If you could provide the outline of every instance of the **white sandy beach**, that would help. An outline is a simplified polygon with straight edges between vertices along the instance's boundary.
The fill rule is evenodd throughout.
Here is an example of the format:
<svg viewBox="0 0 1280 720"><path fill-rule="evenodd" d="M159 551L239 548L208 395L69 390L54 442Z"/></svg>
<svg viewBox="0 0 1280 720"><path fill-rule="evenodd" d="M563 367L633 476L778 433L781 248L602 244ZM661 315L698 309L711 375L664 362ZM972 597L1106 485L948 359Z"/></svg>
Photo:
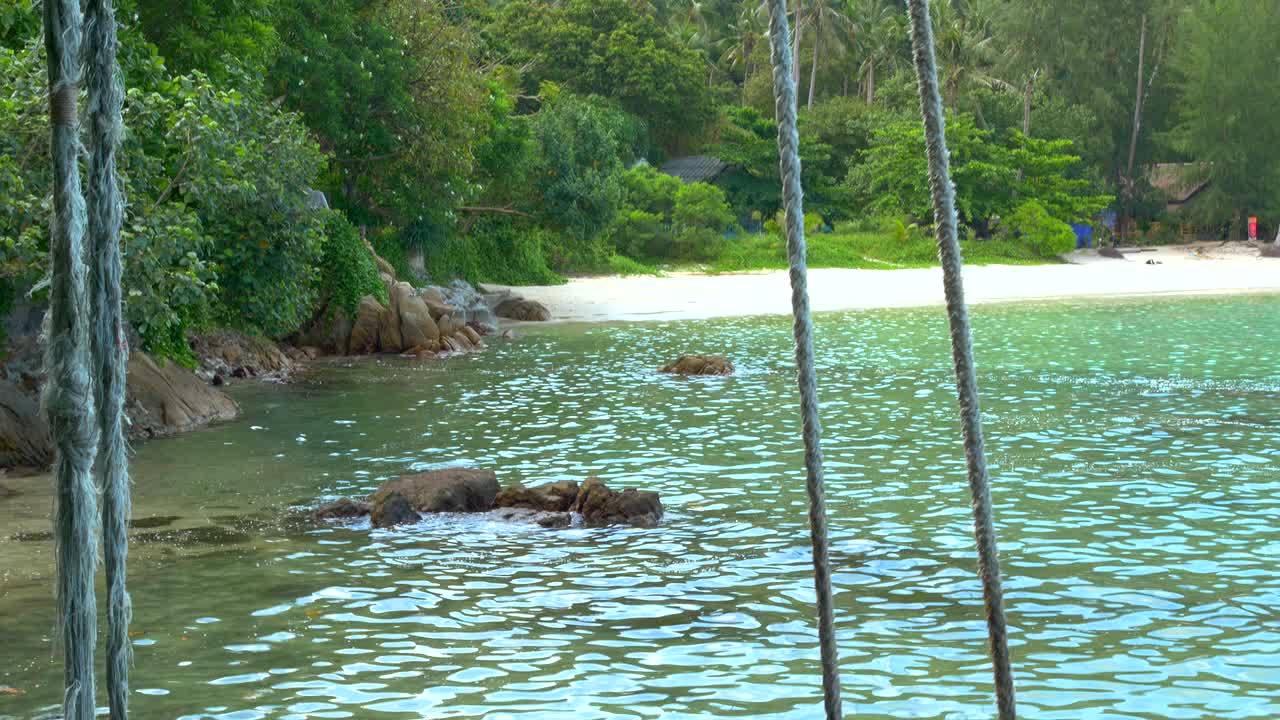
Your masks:
<svg viewBox="0 0 1280 720"><path fill-rule="evenodd" d="M969 304L1062 298L1221 294L1280 292L1280 259L1259 258L1257 249L1236 242L1226 247L1213 243L1190 246L1179 246L1128 255L1125 260L1101 258L1089 250L1070 255L1070 264L1027 266L975 266L965 268L965 290ZM786 271L718 274L677 273L661 276L575 278L565 285L511 288L515 292L546 304L556 321L589 321L689 319L790 313L790 290ZM944 303L940 268L881 270L849 269L816 269L809 272L811 302L814 312L854 309L924 306Z"/></svg>

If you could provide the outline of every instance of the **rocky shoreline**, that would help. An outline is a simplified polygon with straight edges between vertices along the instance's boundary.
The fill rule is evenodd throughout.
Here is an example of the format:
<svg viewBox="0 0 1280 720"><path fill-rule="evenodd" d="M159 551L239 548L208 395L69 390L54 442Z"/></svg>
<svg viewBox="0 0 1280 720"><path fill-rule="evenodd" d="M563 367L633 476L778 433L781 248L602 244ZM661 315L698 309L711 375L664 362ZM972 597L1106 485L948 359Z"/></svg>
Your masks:
<svg viewBox="0 0 1280 720"><path fill-rule="evenodd" d="M397 279L390 265L375 255L389 299L385 305L372 295L362 298L352 320L342 308L330 308L327 300L321 303L311 324L289 337L276 340L229 329L213 331L189 338L197 366L193 368L158 360L136 349L130 353L127 375L126 409L129 437L136 440L178 434L237 417L241 408L222 388L237 381L287 383L317 357L392 354L427 360L480 351L485 347L484 337L498 333L500 321L537 321L551 318L545 306L508 292L485 292L458 280L447 286L416 287ZM44 381L41 329L44 308L24 304L9 313L3 322L9 346L0 369L0 470L41 471L52 461L52 439L40 407L39 393ZM132 347L138 347L136 336L130 338Z"/></svg>

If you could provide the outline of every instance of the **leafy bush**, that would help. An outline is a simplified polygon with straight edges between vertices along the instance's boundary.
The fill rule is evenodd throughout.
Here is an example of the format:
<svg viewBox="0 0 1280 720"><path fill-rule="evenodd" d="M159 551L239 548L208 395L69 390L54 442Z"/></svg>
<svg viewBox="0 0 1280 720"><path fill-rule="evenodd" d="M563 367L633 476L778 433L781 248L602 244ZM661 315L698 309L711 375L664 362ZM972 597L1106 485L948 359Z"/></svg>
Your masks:
<svg viewBox="0 0 1280 720"><path fill-rule="evenodd" d="M536 185L542 199L540 218L544 225L558 231L546 237L545 252L552 268L566 270L603 266L610 252L602 233L618 212L624 194L620 177L624 163L631 161L634 119L596 100L579 98L550 88L544 91L551 97L533 121L533 133L540 146L542 159L536 174Z"/></svg>
<svg viewBox="0 0 1280 720"><path fill-rule="evenodd" d="M628 207L623 209L618 215L610 231L614 246L619 253L631 258L660 258L668 256L671 250L672 242L669 220L661 214Z"/></svg>
<svg viewBox="0 0 1280 720"><path fill-rule="evenodd" d="M694 260L710 260L720 253L726 243L724 233L736 225L735 216L726 199L724 192L717 187L706 183L692 183L682 186L676 193L672 217L673 234L672 253L676 258Z"/></svg>
<svg viewBox="0 0 1280 720"><path fill-rule="evenodd" d="M1003 220L1001 226L1001 236L1005 239L1019 239L1039 256L1050 257L1069 252L1076 246L1076 237L1070 225L1051 216L1041 204L1033 200L1021 204L1015 212Z"/></svg>
<svg viewBox="0 0 1280 720"><path fill-rule="evenodd" d="M442 283L458 277L474 284L489 283L508 285L544 285L559 284L565 281L548 267L543 245L554 241L551 232L528 221L505 217L484 216L478 218L462 231L448 232L423 245L426 269L433 282Z"/></svg>
<svg viewBox="0 0 1280 720"><path fill-rule="evenodd" d="M1093 193L1093 182L1073 176L1081 159L1073 154L1071 141L1030 138L1013 129L999 136L978 127L971 115L962 114L948 119L947 132L958 211L965 224L980 238L990 236L993 220L1013 214L1019 200L1036 200L1054 217L1066 223L1086 218L1110 204L1110 197ZM857 202L875 212L893 214L904 213L917 222L932 222L932 206L923 133L918 122L905 121L889 124L876 133L865 162L851 169L845 184Z"/></svg>
<svg viewBox="0 0 1280 720"><path fill-rule="evenodd" d="M327 215L321 248L319 288L323 296L327 297L329 310L343 309L349 317L354 317L360 299L367 295L373 295L383 302L387 302L387 288L380 275L376 264L368 249L359 237L356 229L341 212L332 211Z"/></svg>
<svg viewBox="0 0 1280 720"><path fill-rule="evenodd" d="M308 315L316 298L315 270L322 240L323 214L307 206L306 193L324 164L321 153L295 115L276 110L265 99L218 87L198 73L168 80L154 93L130 92L131 107L148 111L142 116L135 112L126 120L134 135L157 143L162 171L151 189L158 202L169 200L187 205L199 216L204 233L212 240L211 260L218 267L221 288L220 319L230 325L259 330L270 336L281 336L298 328Z"/></svg>

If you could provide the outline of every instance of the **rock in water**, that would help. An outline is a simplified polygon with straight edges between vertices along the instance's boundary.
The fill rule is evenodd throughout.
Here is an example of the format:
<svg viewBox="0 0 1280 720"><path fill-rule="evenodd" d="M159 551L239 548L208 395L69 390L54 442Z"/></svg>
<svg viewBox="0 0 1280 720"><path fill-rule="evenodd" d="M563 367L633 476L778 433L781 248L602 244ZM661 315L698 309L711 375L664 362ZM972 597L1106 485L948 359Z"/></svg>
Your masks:
<svg viewBox="0 0 1280 720"><path fill-rule="evenodd" d="M686 375L719 376L730 375L736 372L732 362L722 355L685 355L662 368L661 372L666 373Z"/></svg>
<svg viewBox="0 0 1280 720"><path fill-rule="evenodd" d="M421 519L407 498L401 493L392 491L381 496L372 506L371 519L372 526L376 528L389 528L399 525L415 523Z"/></svg>
<svg viewBox="0 0 1280 720"><path fill-rule="evenodd" d="M548 321L551 317L549 310L542 303L518 297L510 297L502 300L497 304L494 310L499 317L523 321Z"/></svg>
<svg viewBox="0 0 1280 720"><path fill-rule="evenodd" d="M384 482L369 498L375 510L384 497L393 493L403 494L415 511L423 513L450 512L485 512L493 509L500 486L493 471L458 468L448 468L395 478Z"/></svg>
<svg viewBox="0 0 1280 720"><path fill-rule="evenodd" d="M530 488L518 483L502 490L495 499L498 508L523 508L548 512L568 512L579 494L579 487L577 483L569 480L565 480L554 483L537 486Z"/></svg>
<svg viewBox="0 0 1280 720"><path fill-rule="evenodd" d="M369 515L372 511L372 505L367 502L352 500L348 498L342 498L336 501L322 505L313 510L311 514L314 519L319 520L344 519L352 519Z"/></svg>
<svg viewBox="0 0 1280 720"><path fill-rule="evenodd" d="M599 479L589 478L581 487L573 506L572 510L580 514L587 525L602 526L623 524L643 528L656 527L663 517L663 508L657 492L639 491L628 488L621 492L612 491Z"/></svg>
<svg viewBox="0 0 1280 720"><path fill-rule="evenodd" d="M496 519L506 522L536 524L544 528L560 528L569 527L572 523L572 514L568 512L551 512L519 507L501 508L493 512Z"/></svg>
<svg viewBox="0 0 1280 720"><path fill-rule="evenodd" d="M366 295L360 301L349 339L348 348L349 353L355 355L368 354L376 351L378 347L379 327L379 320L386 309L371 295Z"/></svg>

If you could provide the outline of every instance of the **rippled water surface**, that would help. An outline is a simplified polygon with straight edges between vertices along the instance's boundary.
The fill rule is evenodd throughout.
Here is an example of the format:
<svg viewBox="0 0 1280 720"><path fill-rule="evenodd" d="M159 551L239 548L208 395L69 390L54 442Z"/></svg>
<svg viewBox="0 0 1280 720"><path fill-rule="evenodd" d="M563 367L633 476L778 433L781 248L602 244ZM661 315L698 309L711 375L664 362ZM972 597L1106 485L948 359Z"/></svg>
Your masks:
<svg viewBox="0 0 1280 720"><path fill-rule="evenodd" d="M135 518L179 517L136 532L130 582L135 601L134 716L150 719L453 718L820 718L817 654L788 320L759 318L661 324L549 326L474 357L422 364L392 360L318 369L309 381L287 387L239 386L243 421L137 449ZM1280 399L1280 298L1234 298L981 307L975 325L1021 708L1027 718L1280 718ZM846 711L867 718L990 718L993 708L943 316L938 308L822 315L818 336ZM670 515L659 530L547 530L459 517L437 518L392 532L291 523L288 509L372 489L385 477L444 464L492 466L506 482L586 478L660 490ZM0 718L53 717L61 675L51 640L51 542L28 534L47 529L47 480L5 481L25 494L0 502L0 691ZM660 377L653 368L689 349L725 351L739 363L738 377L702 380Z"/></svg>

